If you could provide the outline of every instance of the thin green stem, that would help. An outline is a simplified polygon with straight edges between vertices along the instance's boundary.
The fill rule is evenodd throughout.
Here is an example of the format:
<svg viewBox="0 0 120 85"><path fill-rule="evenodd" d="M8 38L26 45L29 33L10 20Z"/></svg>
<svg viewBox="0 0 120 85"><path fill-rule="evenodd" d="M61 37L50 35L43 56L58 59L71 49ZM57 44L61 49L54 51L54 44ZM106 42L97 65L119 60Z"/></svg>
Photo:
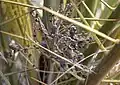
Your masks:
<svg viewBox="0 0 120 85"><path fill-rule="evenodd" d="M111 10L115 10L115 8L114 8L107 3L103 0L100 0L103 4Z"/></svg>
<svg viewBox="0 0 120 85"><path fill-rule="evenodd" d="M32 79L37 82L41 83L43 85L47 85L47 84L33 77L29 77Z"/></svg>
<svg viewBox="0 0 120 85"><path fill-rule="evenodd" d="M82 3L87 10L93 19L94 18L96 17L94 15L85 3L83 0ZM96 24L100 27L103 26L97 21L96 20Z"/></svg>
<svg viewBox="0 0 120 85"><path fill-rule="evenodd" d="M88 26L90 26L86 20L85 21L84 17L77 7L75 3L74 4L73 0L69 0L71 1L73 6L74 6L75 9L78 13L82 21Z"/></svg>
<svg viewBox="0 0 120 85"><path fill-rule="evenodd" d="M82 82L86 81L85 80L85 79L79 76L75 73L71 71L70 70L71 75L72 75L77 79Z"/></svg>
<svg viewBox="0 0 120 85"><path fill-rule="evenodd" d="M0 29L0 33L11 36L17 38L22 39L28 41L30 40L26 38L18 35L13 34L8 32L2 31Z"/></svg>
<svg viewBox="0 0 120 85"><path fill-rule="evenodd" d="M120 20L120 19L105 19L93 18L85 18L86 20L95 21L106 21L115 22ZM72 18L74 19L81 20L80 18Z"/></svg>

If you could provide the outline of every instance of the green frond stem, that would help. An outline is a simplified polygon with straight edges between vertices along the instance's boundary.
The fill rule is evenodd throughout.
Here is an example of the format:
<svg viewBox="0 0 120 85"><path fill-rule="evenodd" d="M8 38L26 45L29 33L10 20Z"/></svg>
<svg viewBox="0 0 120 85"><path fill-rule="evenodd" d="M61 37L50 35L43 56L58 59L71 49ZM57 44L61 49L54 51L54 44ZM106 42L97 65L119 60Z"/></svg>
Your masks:
<svg viewBox="0 0 120 85"><path fill-rule="evenodd" d="M12 1L0 0L3 2L14 4L19 5L26 7L34 8L38 9L42 9L55 15L61 18L70 22L83 28L98 35L104 38L109 40L110 41L114 42L115 43L119 43L120 41L119 39L114 39L106 35L105 34L98 31L94 29L92 29L92 28L81 23L72 19L65 16L50 9L44 6L39 7L26 4Z"/></svg>
<svg viewBox="0 0 120 85"><path fill-rule="evenodd" d="M93 34L92 32L91 36L92 35L98 45L101 50L106 50L106 49L99 39L96 35L97 34Z"/></svg>
<svg viewBox="0 0 120 85"><path fill-rule="evenodd" d="M88 26L90 26L86 20L85 21L84 17L77 7L75 3L74 4L73 0L70 0L72 3L76 11L78 12L79 16L84 23L85 24Z"/></svg>
<svg viewBox="0 0 120 85"><path fill-rule="evenodd" d="M112 11L116 9L117 8L115 8L111 6L103 0L100 0L103 4L111 10L112 10Z"/></svg>
<svg viewBox="0 0 120 85"><path fill-rule="evenodd" d="M82 3L87 10L93 19L94 18L96 17L94 15L85 3L83 0ZM97 21L96 22L96 23L98 26L99 27L103 26Z"/></svg>
<svg viewBox="0 0 120 85"><path fill-rule="evenodd" d="M92 21L102 21L115 22L120 20L120 19L105 19L93 18L84 18L84 19ZM72 19L81 20L80 18L79 18L74 18Z"/></svg>

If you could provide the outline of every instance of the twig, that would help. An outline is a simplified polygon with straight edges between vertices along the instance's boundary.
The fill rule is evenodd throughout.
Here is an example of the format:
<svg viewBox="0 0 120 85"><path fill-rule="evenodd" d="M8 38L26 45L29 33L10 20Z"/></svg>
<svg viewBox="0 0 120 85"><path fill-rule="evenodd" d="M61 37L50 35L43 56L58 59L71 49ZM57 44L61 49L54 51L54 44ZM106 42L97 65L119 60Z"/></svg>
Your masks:
<svg viewBox="0 0 120 85"><path fill-rule="evenodd" d="M120 19L105 19L93 18L85 18L86 20L95 21L104 21L115 22L120 20ZM72 19L76 19L80 20L80 18L74 18Z"/></svg>
<svg viewBox="0 0 120 85"><path fill-rule="evenodd" d="M41 83L43 85L47 85L47 84L33 77L29 77L32 79L36 81L37 82Z"/></svg>
<svg viewBox="0 0 120 85"><path fill-rule="evenodd" d="M94 15L85 3L83 0L82 3L87 10L93 19L94 18L96 17ZM103 26L97 21L96 20L96 24L100 27Z"/></svg>
<svg viewBox="0 0 120 85"><path fill-rule="evenodd" d="M114 8L107 3L103 0L100 0L103 4L111 10L115 10L115 8Z"/></svg>
<svg viewBox="0 0 120 85"><path fill-rule="evenodd" d="M8 32L2 31L0 29L0 33L14 37L28 41L30 40L26 38L18 35L13 34Z"/></svg>

